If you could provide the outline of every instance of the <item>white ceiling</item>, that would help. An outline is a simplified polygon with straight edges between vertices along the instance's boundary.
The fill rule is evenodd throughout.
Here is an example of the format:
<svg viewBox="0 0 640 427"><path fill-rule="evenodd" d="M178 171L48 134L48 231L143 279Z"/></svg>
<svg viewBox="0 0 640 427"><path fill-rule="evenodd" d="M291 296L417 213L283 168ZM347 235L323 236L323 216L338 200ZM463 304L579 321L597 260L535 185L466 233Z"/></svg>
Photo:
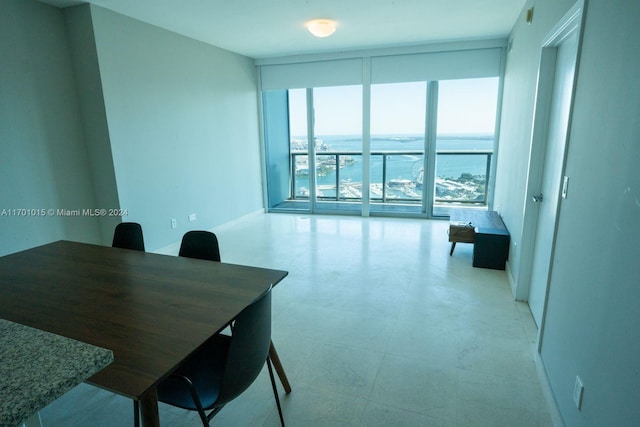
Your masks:
<svg viewBox="0 0 640 427"><path fill-rule="evenodd" d="M150 0L39 0L60 7L89 2L128 16L231 51L255 58L397 46L473 39L506 38L524 6L525 0ZM333 36L322 39L315 38L305 29L304 22L316 18L329 18L337 21L338 29Z"/></svg>

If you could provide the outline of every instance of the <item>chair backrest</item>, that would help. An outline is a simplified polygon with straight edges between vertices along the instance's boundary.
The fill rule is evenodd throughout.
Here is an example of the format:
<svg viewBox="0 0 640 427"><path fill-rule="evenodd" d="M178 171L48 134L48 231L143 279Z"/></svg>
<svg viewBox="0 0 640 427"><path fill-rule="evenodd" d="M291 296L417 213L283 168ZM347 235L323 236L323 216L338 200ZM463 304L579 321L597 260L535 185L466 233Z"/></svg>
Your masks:
<svg viewBox="0 0 640 427"><path fill-rule="evenodd" d="M266 361L271 341L271 286L266 292L237 316L235 320L227 360L217 401L215 406L223 405L238 396L252 384L261 371Z"/></svg>
<svg viewBox="0 0 640 427"><path fill-rule="evenodd" d="M143 234L141 225L133 222L124 222L117 225L114 232L112 246L120 248L137 250L140 251L145 251Z"/></svg>
<svg viewBox="0 0 640 427"><path fill-rule="evenodd" d="M179 256L220 262L221 260L219 246L217 238L215 234L208 231L189 231L183 236L179 252Z"/></svg>

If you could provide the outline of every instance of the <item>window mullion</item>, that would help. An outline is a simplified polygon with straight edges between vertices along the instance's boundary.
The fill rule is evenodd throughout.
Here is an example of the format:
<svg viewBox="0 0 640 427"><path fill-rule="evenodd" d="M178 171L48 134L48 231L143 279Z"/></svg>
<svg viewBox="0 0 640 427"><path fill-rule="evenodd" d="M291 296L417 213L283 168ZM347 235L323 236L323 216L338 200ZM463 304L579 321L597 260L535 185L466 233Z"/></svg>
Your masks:
<svg viewBox="0 0 640 427"><path fill-rule="evenodd" d="M437 125L438 87L438 81L429 81L427 84L427 92L426 101L427 103L425 123L425 150L423 172L423 212L427 213L428 218L433 216L433 208L435 188L436 149Z"/></svg>

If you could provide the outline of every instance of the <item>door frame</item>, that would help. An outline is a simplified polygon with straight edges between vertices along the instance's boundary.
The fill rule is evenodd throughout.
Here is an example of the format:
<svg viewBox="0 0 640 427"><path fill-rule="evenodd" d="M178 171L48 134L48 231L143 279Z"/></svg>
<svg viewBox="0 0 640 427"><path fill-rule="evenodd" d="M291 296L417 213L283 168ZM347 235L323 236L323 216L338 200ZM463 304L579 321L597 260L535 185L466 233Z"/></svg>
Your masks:
<svg viewBox="0 0 640 427"><path fill-rule="evenodd" d="M578 0L556 24L544 39L540 49L540 57L529 158L528 172L525 196L520 264L516 281L515 300L528 301L531 284L530 278L532 271L539 209L531 197L539 193L542 183L546 145L549 127L550 106L552 101L557 51L562 42L570 35L577 31L578 42L568 119L561 170L561 175L564 176L569 145L572 119L584 25L586 0ZM559 215L562 207L560 202L561 192L559 192L551 246L551 259L549 263L543 308L539 329L538 344L538 352L540 349L545 320L552 266L556 242Z"/></svg>

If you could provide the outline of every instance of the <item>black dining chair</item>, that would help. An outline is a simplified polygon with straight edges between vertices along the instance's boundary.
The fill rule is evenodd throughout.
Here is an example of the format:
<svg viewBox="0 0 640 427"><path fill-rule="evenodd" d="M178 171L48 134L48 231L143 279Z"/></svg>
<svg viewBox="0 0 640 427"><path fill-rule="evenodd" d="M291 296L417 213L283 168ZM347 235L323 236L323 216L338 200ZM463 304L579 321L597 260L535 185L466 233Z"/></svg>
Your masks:
<svg viewBox="0 0 640 427"><path fill-rule="evenodd" d="M179 256L221 262L221 256L217 237L213 232L200 230L186 232L182 240L179 252ZM291 393L291 387L275 347L271 341L270 345L269 356L275 367L284 389L287 394Z"/></svg>
<svg viewBox="0 0 640 427"><path fill-rule="evenodd" d="M221 260L218 240L215 234L211 232L195 230L196 231L190 231L184 234L179 251L179 256L213 261L220 262Z"/></svg>
<svg viewBox="0 0 640 427"><path fill-rule="evenodd" d="M204 344L182 365L172 374L157 386L158 400L167 404L181 408L198 412L204 427L209 427L209 421L228 403L245 391L255 380L266 362L282 426L284 427L284 421L269 355L271 336L271 286L266 292L236 316L232 336L216 334Z"/></svg>
<svg viewBox="0 0 640 427"><path fill-rule="evenodd" d="M143 234L141 225L139 223L131 222L122 222L115 227L112 245L113 247L136 250L141 251L145 251Z"/></svg>

